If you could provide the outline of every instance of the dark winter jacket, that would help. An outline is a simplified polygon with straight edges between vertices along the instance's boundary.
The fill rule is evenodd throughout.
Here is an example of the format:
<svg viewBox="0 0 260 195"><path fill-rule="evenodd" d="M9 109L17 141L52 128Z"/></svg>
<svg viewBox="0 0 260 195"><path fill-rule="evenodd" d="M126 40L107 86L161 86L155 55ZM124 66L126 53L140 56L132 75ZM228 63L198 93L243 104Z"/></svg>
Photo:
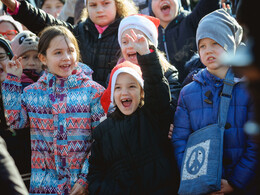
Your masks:
<svg viewBox="0 0 260 195"><path fill-rule="evenodd" d="M256 169L257 162L257 145L250 136L246 135L244 131L244 125L248 120L252 119L253 114L252 109L252 102L248 93L245 88L244 83L236 79L235 80L236 83L232 92L232 97L227 118L227 122L225 126L224 139L223 161L222 178L227 180L232 185L236 188L245 190L254 177ZM181 91L176 112L175 112L173 136L172 137L176 157L179 169L181 166L184 152L189 135L195 131L210 124L216 124L218 120L218 115L220 99L220 94L223 87L223 80L211 74L205 69L204 69L194 76L194 81L184 87Z"/></svg>
<svg viewBox="0 0 260 195"><path fill-rule="evenodd" d="M207 14L219 8L219 0L200 0L196 6L191 13L186 11L182 11L175 19L171 21L165 29L160 25L158 30L159 34L158 40L159 44L158 48L166 53L168 61L172 64L178 69L179 73L179 81L182 82L185 78L187 74L184 67L185 63L191 58L197 50L196 46L196 42L195 40L197 27L200 20L203 17Z"/></svg>
<svg viewBox="0 0 260 195"><path fill-rule="evenodd" d="M90 164L88 178L90 194L159 194L176 194L176 189L178 185L177 178L178 174L174 168L174 164L172 150L169 141L167 137L170 123L170 98L169 87L167 81L163 75L162 69L159 63L158 57L154 51L153 53L142 56L138 56L138 61L141 67L144 81L145 103L143 107L139 108L132 114L128 116L122 115L122 118L109 117L95 129L93 135L94 141L89 162Z"/></svg>
<svg viewBox="0 0 260 195"><path fill-rule="evenodd" d="M171 96L171 103L173 117L177 106L177 103L179 95L181 89L181 85L178 80L178 70L173 66L172 66L167 69L167 70L164 74L164 75L167 80L169 84Z"/></svg>
<svg viewBox="0 0 260 195"><path fill-rule="evenodd" d="M79 44L80 52L83 63L88 65L94 72L92 76L94 81L96 81L105 87L105 84L108 74L116 64L119 56L120 47L118 43L118 28L121 18L116 19L102 34L99 34L93 22L89 18L85 21L81 22L75 26L60 20L54 18L54 17L35 7L34 7L25 1L21 1L21 3L18 14L13 16L14 19L20 22L26 26L29 30L37 34L47 26L54 25L62 25L68 27L73 33L77 39Z"/></svg>
<svg viewBox="0 0 260 195"><path fill-rule="evenodd" d="M40 78L41 74L37 73L36 70L30 69L24 69L22 74L21 77L22 90L29 85L35 82Z"/></svg>
<svg viewBox="0 0 260 195"><path fill-rule="evenodd" d="M0 184L1 194L12 195L25 195L29 194L26 188L18 171L12 158L9 154L6 148L6 145L3 139L0 136Z"/></svg>

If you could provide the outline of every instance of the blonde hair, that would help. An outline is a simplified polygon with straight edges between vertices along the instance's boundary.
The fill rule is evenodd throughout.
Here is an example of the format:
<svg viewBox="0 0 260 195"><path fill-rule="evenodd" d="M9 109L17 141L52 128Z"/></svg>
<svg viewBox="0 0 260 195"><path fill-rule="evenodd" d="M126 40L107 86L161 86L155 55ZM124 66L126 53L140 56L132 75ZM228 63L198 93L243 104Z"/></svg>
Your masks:
<svg viewBox="0 0 260 195"><path fill-rule="evenodd" d="M163 69L164 72L166 72L170 66L172 66L168 61L166 58L165 54L161 51L159 50L157 50L158 56L159 56L159 60Z"/></svg>
<svg viewBox="0 0 260 195"><path fill-rule="evenodd" d="M138 8L134 3L132 0L113 0L115 1L116 9L117 15L116 13L116 18L120 18L121 17L123 18L130 15L134 14L138 14ZM83 10L81 16L81 20L88 18L88 14L87 5Z"/></svg>

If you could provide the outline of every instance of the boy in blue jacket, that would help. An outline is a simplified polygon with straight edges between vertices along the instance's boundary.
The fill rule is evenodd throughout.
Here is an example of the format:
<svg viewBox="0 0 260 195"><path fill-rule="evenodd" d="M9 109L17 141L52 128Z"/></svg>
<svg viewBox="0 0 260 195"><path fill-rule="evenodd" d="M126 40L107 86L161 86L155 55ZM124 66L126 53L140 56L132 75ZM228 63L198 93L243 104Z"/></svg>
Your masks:
<svg viewBox="0 0 260 195"><path fill-rule="evenodd" d="M223 87L223 81L229 68L219 63L220 56L226 53L235 53L237 47L240 43L242 38L242 27L223 9L219 9L205 16L200 22L197 31L196 38L196 42L201 61L207 67L194 76L194 81L183 88L180 95L174 121L174 127L172 139L175 150L175 154L179 168L181 167L183 156L189 136L195 131L210 124L215 124L218 120L218 115L220 99L220 95ZM227 122L225 126L223 152L223 162L221 186L221 190L212 194L242 193L249 192L249 187L254 177L257 164L257 147L252 138L244 132L244 125L248 120L252 119L252 102L244 84L243 79L234 77L235 85L233 88L231 100L227 118Z"/></svg>

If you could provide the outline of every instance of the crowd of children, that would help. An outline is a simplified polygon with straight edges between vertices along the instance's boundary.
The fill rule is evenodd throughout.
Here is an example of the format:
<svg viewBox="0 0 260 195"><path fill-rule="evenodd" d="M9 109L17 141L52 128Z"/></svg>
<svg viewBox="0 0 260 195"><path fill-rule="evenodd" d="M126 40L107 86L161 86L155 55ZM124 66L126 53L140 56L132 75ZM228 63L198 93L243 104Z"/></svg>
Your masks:
<svg viewBox="0 0 260 195"><path fill-rule="evenodd" d="M181 0L154 0L144 1L149 15L137 14L142 2L130 0L85 0L80 22L63 21L57 17L66 3L82 3L82 0L52 1L34 1L0 0L6 7L6 15L0 16L0 81L1 85L0 104L1 127L0 134L7 144L7 148L15 163L11 162L9 167L14 167L14 179L6 174L7 192L26 194L131 194L178 194L178 189L183 178L182 166L189 166L196 161L202 161L198 156L190 156L191 164L183 164L183 157L189 137L198 130L209 125L217 123L221 96L226 96L222 92L227 72L232 68L222 60L222 56L234 56L237 50L243 42L243 29L231 13L226 11L230 6L220 9L222 1L216 0L200 0L191 11L183 10ZM254 104L246 86L246 78L235 74L234 83L224 134L221 185L218 191L211 191L210 194L257 194L255 181L258 168L258 144L255 138L245 132L244 127L247 122L254 120ZM189 75L191 70L185 69L187 63L193 64L200 63L200 69ZM210 159L201 162L205 168ZM2 169L11 172L6 164ZM10 158L4 152L0 156Z"/></svg>

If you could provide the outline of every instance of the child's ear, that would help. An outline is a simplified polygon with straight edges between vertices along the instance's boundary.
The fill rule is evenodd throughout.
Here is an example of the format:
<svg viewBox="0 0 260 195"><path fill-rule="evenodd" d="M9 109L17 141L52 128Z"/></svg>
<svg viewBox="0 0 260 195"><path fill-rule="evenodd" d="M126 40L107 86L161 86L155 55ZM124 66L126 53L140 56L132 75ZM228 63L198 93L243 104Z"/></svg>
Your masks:
<svg viewBox="0 0 260 195"><path fill-rule="evenodd" d="M41 64L48 65L46 63L47 59L46 61L46 56L42 54L38 54L38 56L39 60L43 63Z"/></svg>
<svg viewBox="0 0 260 195"><path fill-rule="evenodd" d="M141 99L144 99L144 91L141 87Z"/></svg>

